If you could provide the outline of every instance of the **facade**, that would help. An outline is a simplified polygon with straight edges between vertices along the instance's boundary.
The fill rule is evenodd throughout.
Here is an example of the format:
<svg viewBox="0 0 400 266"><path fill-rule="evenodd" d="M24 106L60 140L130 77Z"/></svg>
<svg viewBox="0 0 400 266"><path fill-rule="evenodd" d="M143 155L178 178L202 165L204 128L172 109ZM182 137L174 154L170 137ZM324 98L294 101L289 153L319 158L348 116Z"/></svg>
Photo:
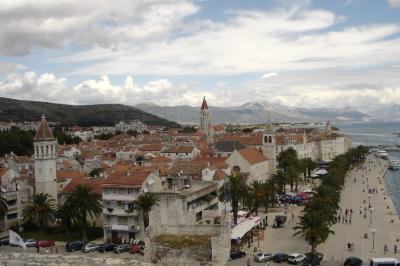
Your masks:
<svg viewBox="0 0 400 266"><path fill-rule="evenodd" d="M47 193L52 196L57 204L57 189L56 166L56 145L57 143L46 120L44 115L43 115L37 132L34 138L34 150L35 172L35 193Z"/></svg>
<svg viewBox="0 0 400 266"><path fill-rule="evenodd" d="M270 167L270 163L264 155L262 151L252 148L244 148L246 149L235 150L229 157L225 162L231 167L232 171L240 172L249 175L246 181L249 185L253 181L265 181L271 177L272 173Z"/></svg>
<svg viewBox="0 0 400 266"><path fill-rule="evenodd" d="M273 127L272 123L269 118L267 123L266 125L263 133L262 142L262 149L263 153L269 162L269 171L273 174L276 170L276 147L275 149L276 143L276 136L275 131Z"/></svg>
<svg viewBox="0 0 400 266"><path fill-rule="evenodd" d="M139 133L143 133L142 132L147 130L147 125L139 120L136 119L136 120L128 122L121 121L117 124L115 126L115 131L125 132L130 131L135 131Z"/></svg>
<svg viewBox="0 0 400 266"><path fill-rule="evenodd" d="M160 155L167 158L174 160L181 161L188 161L192 160L200 155L200 150L194 146L175 146L166 149L161 152Z"/></svg>
<svg viewBox="0 0 400 266"><path fill-rule="evenodd" d="M126 172L126 175L113 175L107 178L102 185L103 216L104 228L104 241L109 240L115 243L127 241L134 239L143 239L144 230L143 229L143 220L142 215L136 203L138 196L142 193L161 191L161 180L157 173L148 169L138 168L138 169Z"/></svg>

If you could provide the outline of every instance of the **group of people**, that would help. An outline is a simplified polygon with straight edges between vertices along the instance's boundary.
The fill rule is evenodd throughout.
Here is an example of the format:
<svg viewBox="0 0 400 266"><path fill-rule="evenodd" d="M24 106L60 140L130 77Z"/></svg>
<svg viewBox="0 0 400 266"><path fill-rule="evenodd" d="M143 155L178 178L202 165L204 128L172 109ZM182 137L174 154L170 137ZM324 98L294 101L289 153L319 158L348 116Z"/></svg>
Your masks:
<svg viewBox="0 0 400 266"><path fill-rule="evenodd" d="M345 211L343 215L342 214L342 209L340 209L340 212L337 218L337 222L341 223L339 222L343 221L342 222L347 224L347 223L351 224L352 219L353 211L352 209L345 209Z"/></svg>

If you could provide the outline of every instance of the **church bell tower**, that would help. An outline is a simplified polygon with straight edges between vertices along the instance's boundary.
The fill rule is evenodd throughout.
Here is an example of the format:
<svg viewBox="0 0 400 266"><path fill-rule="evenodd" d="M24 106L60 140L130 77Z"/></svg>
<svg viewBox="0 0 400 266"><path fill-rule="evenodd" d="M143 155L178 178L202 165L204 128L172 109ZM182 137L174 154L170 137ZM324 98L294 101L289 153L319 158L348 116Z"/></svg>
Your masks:
<svg viewBox="0 0 400 266"><path fill-rule="evenodd" d="M35 193L46 193L53 197L57 204L57 189L56 166L56 141L48 124L46 120L44 114L43 116L38 129L34 138L34 152L35 174Z"/></svg>
<svg viewBox="0 0 400 266"><path fill-rule="evenodd" d="M275 173L276 169L276 137L274 128L270 119L270 117L268 117L268 121L264 129L263 134L263 153L267 158L270 161L271 173Z"/></svg>
<svg viewBox="0 0 400 266"><path fill-rule="evenodd" d="M210 132L210 119L207 101L206 100L204 96L200 112L200 132L204 133L207 137L207 140L210 136L209 137Z"/></svg>

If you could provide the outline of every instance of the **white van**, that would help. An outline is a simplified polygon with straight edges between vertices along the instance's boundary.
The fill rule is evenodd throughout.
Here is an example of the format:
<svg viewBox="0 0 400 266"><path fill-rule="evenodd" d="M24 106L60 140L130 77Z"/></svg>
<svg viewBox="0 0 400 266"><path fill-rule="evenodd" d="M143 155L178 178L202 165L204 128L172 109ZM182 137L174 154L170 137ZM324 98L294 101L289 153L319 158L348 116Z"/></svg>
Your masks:
<svg viewBox="0 0 400 266"><path fill-rule="evenodd" d="M371 258L370 262L370 266L395 266L399 265L399 261L397 259L393 258Z"/></svg>

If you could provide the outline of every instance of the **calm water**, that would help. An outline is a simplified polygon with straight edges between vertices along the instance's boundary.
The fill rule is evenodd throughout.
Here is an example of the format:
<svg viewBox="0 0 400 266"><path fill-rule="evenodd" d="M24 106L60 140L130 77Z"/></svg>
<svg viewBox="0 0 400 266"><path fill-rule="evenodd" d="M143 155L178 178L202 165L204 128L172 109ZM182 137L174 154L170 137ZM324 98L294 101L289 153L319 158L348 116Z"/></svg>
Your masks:
<svg viewBox="0 0 400 266"><path fill-rule="evenodd" d="M392 133L400 133L400 123L364 123L362 124L349 124L337 125L340 129L340 131L351 136L353 140L353 145L365 144L370 145L377 145L381 144L385 145L396 144L400 144L400 137ZM400 169L398 170L388 170L385 176L385 180L388 191L392 199L396 209L398 216L400 213ZM390 159L400 159L400 151L389 151L388 153Z"/></svg>

